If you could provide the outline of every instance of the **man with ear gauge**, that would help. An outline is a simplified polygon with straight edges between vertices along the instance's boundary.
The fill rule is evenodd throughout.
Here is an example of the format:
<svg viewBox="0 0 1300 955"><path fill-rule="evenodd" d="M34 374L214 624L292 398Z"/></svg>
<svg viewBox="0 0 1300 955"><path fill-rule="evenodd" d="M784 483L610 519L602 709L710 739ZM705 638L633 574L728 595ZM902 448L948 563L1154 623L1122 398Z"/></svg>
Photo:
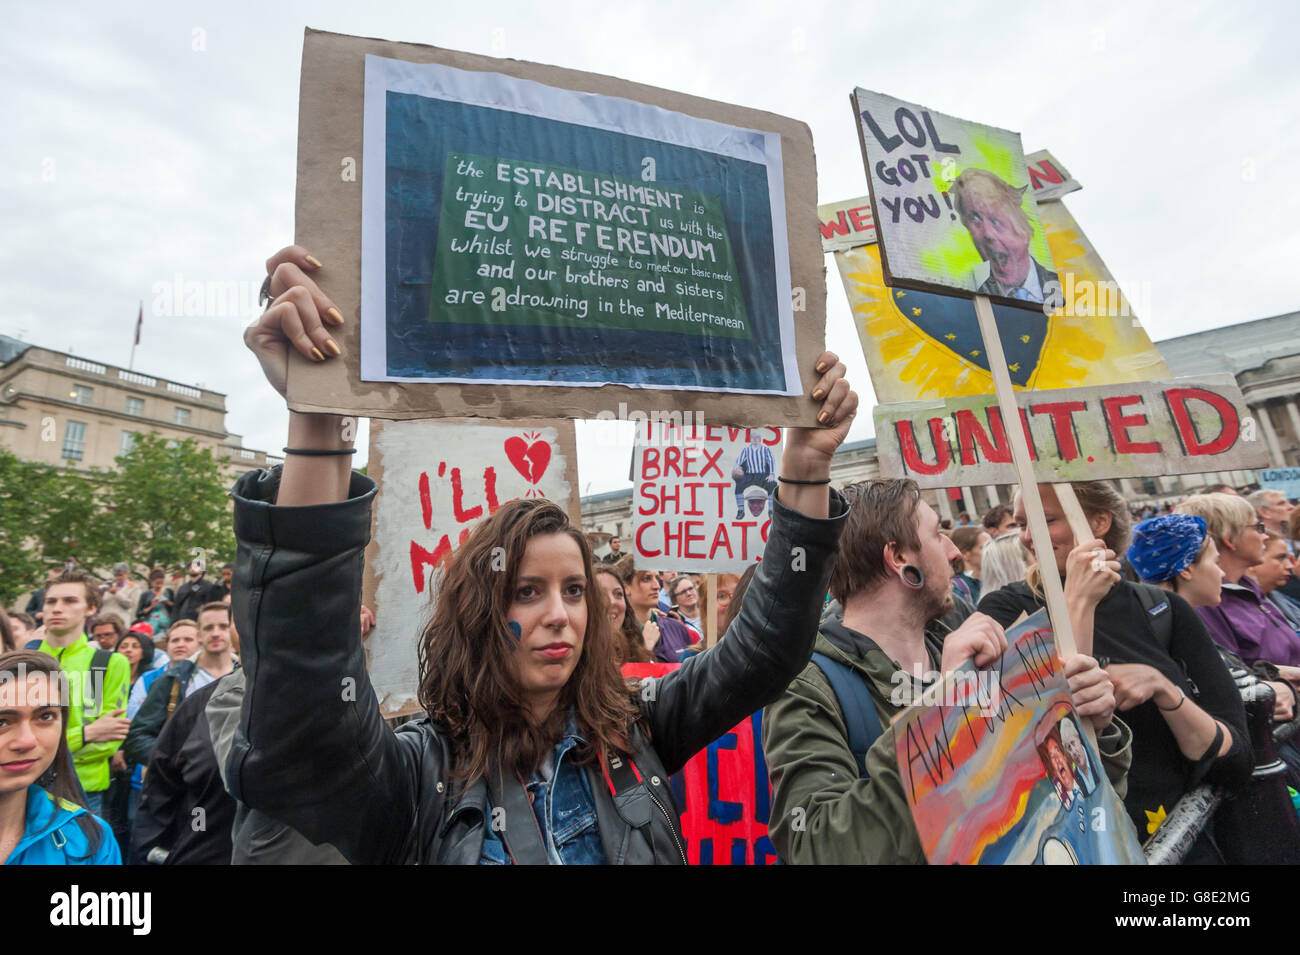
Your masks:
<svg viewBox="0 0 1300 955"><path fill-rule="evenodd" d="M774 792L769 836L781 857L790 863L921 863L926 861L904 791L891 739L878 733L863 755L853 749L845 700L835 687L836 671L849 669L848 679L865 682L880 728L919 697L929 682L971 660L980 668L995 662L1008 647L1003 627L991 617L977 612L941 640L927 635L926 626L952 609L952 560L959 552L912 480L877 480L844 487L850 510L829 592L844 605L843 619L822 622L813 660L766 712L764 722L764 747ZM1080 654L1063 661L1076 711L1093 722L1108 775L1119 790L1127 769L1128 730L1112 717L1115 703L1110 682L1095 660Z"/></svg>

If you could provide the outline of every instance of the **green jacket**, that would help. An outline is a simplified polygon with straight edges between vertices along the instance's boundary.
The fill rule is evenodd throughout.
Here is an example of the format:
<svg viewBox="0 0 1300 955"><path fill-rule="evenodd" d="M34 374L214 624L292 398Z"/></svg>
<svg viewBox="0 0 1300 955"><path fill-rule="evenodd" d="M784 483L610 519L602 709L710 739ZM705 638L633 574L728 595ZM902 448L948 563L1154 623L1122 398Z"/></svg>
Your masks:
<svg viewBox="0 0 1300 955"><path fill-rule="evenodd" d="M905 706L891 703L891 695L900 684L893 678L899 667L877 646L858 656L833 643L819 632L814 650L849 666L865 679L885 730L866 754L868 779L861 779L847 741L847 732L842 714L828 680L814 663L810 663L777 701L766 708L763 723L764 748L773 791L769 836L780 857L790 864L923 864L926 860L901 781L890 722ZM1107 775L1121 798L1131 757L1131 732L1117 717L1098 741Z"/></svg>
<svg viewBox="0 0 1300 955"><path fill-rule="evenodd" d="M55 648L43 640L38 649L56 659L67 676L70 701L66 737L78 777L86 793L105 791L110 783L109 760L121 745L121 741L112 741L84 743L83 727L107 713L126 707L130 685L130 665L125 656L114 652L110 657L103 692L96 699L93 693L83 693L83 682L87 680L95 650L84 634L66 648Z"/></svg>

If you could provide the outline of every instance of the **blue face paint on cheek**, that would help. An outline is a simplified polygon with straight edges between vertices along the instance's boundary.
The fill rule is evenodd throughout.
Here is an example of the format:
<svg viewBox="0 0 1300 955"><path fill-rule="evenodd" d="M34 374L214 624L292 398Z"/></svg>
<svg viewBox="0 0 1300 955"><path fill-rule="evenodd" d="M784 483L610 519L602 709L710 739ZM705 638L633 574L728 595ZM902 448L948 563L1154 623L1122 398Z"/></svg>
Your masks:
<svg viewBox="0 0 1300 955"><path fill-rule="evenodd" d="M522 633L520 625L514 621L508 621L508 627L515 641L517 642L521 641Z"/></svg>

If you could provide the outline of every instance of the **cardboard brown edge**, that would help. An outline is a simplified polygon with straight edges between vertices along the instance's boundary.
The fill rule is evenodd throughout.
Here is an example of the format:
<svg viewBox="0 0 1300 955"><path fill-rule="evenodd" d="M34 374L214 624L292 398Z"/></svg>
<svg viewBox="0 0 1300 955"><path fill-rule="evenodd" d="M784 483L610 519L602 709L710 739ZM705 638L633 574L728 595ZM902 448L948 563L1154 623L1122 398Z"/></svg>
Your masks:
<svg viewBox="0 0 1300 955"><path fill-rule="evenodd" d="M825 348L826 270L820 246L816 208L816 155L809 126L801 121L765 111L720 102L613 77L526 61L501 59L420 44L352 36L307 28L304 32L298 137L297 182L295 191L296 241L310 248L312 236L304 233L304 184L310 165L303 154L305 123L301 104L309 99L308 87L332 56L373 54L416 62L439 62L458 68L494 72L581 91L634 99L699 117L778 133L782 140L787 229L792 286L805 288L805 310L795 313L795 346L800 380L805 394L815 383L814 360ZM455 389L454 398L432 402L388 404L383 398L397 383L348 381L352 372L335 373L337 362L315 364L291 352L289 364L289 407L300 412L346 414L392 419L475 416L507 419L592 417L596 408L613 408L625 401L629 407L698 410L704 405L716 423L739 425L816 426L817 406L803 397L652 390L610 385L595 388L564 386L510 386L549 394L502 399L502 385L446 385L443 389ZM355 322L334 331L350 354L356 354L360 332ZM363 90L363 66L353 90ZM361 45L342 53L328 47ZM334 391L333 399L322 398L321 391ZM359 119L356 146L360 149Z"/></svg>

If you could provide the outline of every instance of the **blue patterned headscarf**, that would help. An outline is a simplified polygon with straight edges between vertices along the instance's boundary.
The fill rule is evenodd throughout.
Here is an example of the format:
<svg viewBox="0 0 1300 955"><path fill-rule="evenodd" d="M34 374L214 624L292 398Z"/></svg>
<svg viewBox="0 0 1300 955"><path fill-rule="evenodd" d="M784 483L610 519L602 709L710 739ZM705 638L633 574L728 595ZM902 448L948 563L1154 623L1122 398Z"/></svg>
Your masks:
<svg viewBox="0 0 1300 955"><path fill-rule="evenodd" d="M1166 514L1139 523L1134 529L1132 543L1127 552L1128 560L1140 578L1145 581L1163 582L1172 579L1194 562L1206 537L1207 527L1204 518L1183 514Z"/></svg>

